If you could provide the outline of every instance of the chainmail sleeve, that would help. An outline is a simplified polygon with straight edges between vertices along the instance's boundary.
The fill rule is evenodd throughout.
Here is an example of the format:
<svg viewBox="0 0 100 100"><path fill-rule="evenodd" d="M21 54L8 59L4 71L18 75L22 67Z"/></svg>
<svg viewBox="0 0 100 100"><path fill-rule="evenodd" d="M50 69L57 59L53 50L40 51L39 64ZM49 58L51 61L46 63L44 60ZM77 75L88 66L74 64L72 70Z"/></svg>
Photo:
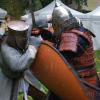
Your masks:
<svg viewBox="0 0 100 100"><path fill-rule="evenodd" d="M29 68L33 61L35 57L36 51L35 47L34 49L29 47L24 54L22 54L18 51L15 49L11 47L6 44L3 44L1 47L1 53L2 59L5 65L5 67L8 67L8 69L14 72L21 72L28 68Z"/></svg>

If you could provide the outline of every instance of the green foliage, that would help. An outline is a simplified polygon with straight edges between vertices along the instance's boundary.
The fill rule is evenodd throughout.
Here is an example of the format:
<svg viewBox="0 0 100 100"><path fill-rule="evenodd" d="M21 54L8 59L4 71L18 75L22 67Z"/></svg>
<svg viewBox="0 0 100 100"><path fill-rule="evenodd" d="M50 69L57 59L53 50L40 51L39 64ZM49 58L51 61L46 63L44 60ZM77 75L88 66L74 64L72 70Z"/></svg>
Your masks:
<svg viewBox="0 0 100 100"><path fill-rule="evenodd" d="M16 19L19 19L20 17L21 16L26 12L24 11L30 8L29 4L29 0L0 0L0 7L4 9L8 12L8 14L12 16ZM41 1L39 0L32 0L32 4L33 8L35 11L41 9L42 7Z"/></svg>
<svg viewBox="0 0 100 100"><path fill-rule="evenodd" d="M44 7L49 4L49 3L53 1L54 0L40 0L43 6Z"/></svg>
<svg viewBox="0 0 100 100"><path fill-rule="evenodd" d="M34 10L35 11L41 9L43 7L41 1L39 0L31 0L32 2L32 7ZM23 7L25 8L23 9L30 9L29 0L22 0L23 4L24 3Z"/></svg>
<svg viewBox="0 0 100 100"><path fill-rule="evenodd" d="M60 0L67 5L74 1L79 5L87 5L87 0ZM43 6L43 7L49 4L49 3L53 1L54 0L40 0Z"/></svg>
<svg viewBox="0 0 100 100"><path fill-rule="evenodd" d="M87 0L75 0L76 3L80 5L87 5Z"/></svg>
<svg viewBox="0 0 100 100"><path fill-rule="evenodd" d="M22 15L24 10L22 5L22 1L20 0L0 0L0 7L6 10L7 10L8 14L9 14L15 18L16 19L18 19L20 15Z"/></svg>
<svg viewBox="0 0 100 100"><path fill-rule="evenodd" d="M35 11L41 9L42 7L41 1L39 0L33 0L33 6Z"/></svg>
<svg viewBox="0 0 100 100"><path fill-rule="evenodd" d="M29 0L0 0L0 7L8 11L8 15L9 14L15 18L17 19L21 17L19 16L22 16L25 12L25 10L29 10L30 8L29 4ZM34 9L34 11L38 10L44 7L49 4L49 3L53 1L54 0L32 0L32 9ZM75 0L79 7L80 8L82 7L80 6L84 4L87 5L87 0ZM72 1L74 0L61 0L66 4L67 4Z"/></svg>
<svg viewBox="0 0 100 100"><path fill-rule="evenodd" d="M78 10L81 10L82 6L82 5L86 5L87 7L87 0L75 0L75 1L78 6Z"/></svg>

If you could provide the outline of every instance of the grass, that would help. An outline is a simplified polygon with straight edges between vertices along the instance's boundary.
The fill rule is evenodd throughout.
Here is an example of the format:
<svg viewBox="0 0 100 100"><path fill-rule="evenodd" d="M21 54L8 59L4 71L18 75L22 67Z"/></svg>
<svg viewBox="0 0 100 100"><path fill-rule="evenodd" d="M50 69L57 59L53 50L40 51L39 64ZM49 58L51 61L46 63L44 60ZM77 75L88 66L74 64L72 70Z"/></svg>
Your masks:
<svg viewBox="0 0 100 100"><path fill-rule="evenodd" d="M96 50L98 51L95 51L95 57L96 67L99 78L100 78L100 50Z"/></svg>

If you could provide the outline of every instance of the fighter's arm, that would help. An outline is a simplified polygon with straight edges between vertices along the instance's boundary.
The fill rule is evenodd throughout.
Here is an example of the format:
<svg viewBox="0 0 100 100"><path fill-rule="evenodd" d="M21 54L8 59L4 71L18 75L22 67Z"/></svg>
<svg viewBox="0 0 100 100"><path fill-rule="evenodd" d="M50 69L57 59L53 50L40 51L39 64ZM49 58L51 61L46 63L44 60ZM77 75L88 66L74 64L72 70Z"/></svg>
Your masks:
<svg viewBox="0 0 100 100"><path fill-rule="evenodd" d="M30 66L34 59L37 51L35 47L33 46L29 46L25 53L23 54L20 53L20 52L13 48L8 46L8 45L5 44L1 46L1 54L3 61L7 67L8 67L13 71L19 71L19 72L24 70Z"/></svg>

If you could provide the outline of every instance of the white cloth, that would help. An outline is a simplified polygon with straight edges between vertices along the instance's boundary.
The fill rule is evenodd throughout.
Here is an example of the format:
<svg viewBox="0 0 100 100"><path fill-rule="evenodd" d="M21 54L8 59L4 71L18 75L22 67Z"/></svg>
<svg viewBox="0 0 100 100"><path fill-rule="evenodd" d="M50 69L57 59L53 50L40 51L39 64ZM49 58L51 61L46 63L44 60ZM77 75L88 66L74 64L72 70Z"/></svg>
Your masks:
<svg viewBox="0 0 100 100"><path fill-rule="evenodd" d="M0 100L10 100L11 91L12 85L12 80L8 78L0 71Z"/></svg>
<svg viewBox="0 0 100 100"><path fill-rule="evenodd" d="M35 57L36 53L36 51L37 51L35 47L29 46L29 47L24 54L21 53L15 49L11 47L6 44L2 44L1 46L0 57L0 100L10 100L11 93L13 82L14 82L12 78L16 78L17 78L18 73L22 72L27 68L29 68ZM16 83L15 83L14 88L15 86L13 93L14 91L14 95L13 100L17 100L18 90L18 84L19 80L15 82L18 82ZM7 78L10 77L11 77L11 78Z"/></svg>
<svg viewBox="0 0 100 100"><path fill-rule="evenodd" d="M28 96L27 96L29 85L24 79L21 79L19 85L19 92L23 92L24 94L24 99L27 100L28 100Z"/></svg>

